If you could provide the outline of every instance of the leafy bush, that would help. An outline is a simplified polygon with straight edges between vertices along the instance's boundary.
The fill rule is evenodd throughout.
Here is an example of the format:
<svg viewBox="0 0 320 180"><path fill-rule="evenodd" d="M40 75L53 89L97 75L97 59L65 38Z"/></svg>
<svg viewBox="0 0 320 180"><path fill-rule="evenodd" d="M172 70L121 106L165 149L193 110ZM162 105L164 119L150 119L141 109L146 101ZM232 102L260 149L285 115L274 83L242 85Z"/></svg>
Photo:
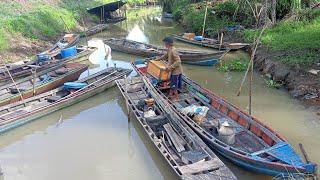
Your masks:
<svg viewBox="0 0 320 180"><path fill-rule="evenodd" d="M269 80L265 80L265 82L267 86L267 87L272 88L276 88L277 89L281 87L281 84L280 84L275 81L271 79L267 79Z"/></svg>
<svg viewBox="0 0 320 180"><path fill-rule="evenodd" d="M236 2L232 1L227 1L223 3L219 3L214 9L216 11L216 15L220 18L222 19L233 20L233 16L234 16L237 10L238 6L238 4Z"/></svg>
<svg viewBox="0 0 320 180"><path fill-rule="evenodd" d="M249 60L245 58L243 58L239 59L229 60L221 64L219 68L218 66L218 70L223 72L234 71L238 72L245 71L247 69L249 62Z"/></svg>

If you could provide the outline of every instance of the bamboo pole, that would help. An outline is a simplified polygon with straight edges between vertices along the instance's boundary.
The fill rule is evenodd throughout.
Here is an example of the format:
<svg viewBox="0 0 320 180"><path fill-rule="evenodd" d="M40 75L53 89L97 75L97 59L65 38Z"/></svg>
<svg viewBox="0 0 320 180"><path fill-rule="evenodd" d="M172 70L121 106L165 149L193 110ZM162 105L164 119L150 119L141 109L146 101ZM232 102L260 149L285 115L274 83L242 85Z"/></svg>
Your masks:
<svg viewBox="0 0 320 180"><path fill-rule="evenodd" d="M252 91L253 77L253 66L254 64L252 60L250 68L251 69L250 72L250 76L249 91L249 115L252 115Z"/></svg>
<svg viewBox="0 0 320 180"><path fill-rule="evenodd" d="M306 163L310 163L309 157L308 156L302 144L303 143L299 143L299 146L302 153L305 159Z"/></svg>
<svg viewBox="0 0 320 180"><path fill-rule="evenodd" d="M10 78L18 92L20 96L21 100L23 100L24 99L22 94L16 83L13 78L11 74L9 69L8 68L6 64L0 56L0 58L2 63L10 77Z"/></svg>
<svg viewBox="0 0 320 180"><path fill-rule="evenodd" d="M267 27L267 24L261 31L257 39L254 41L253 50L251 54L251 57L249 62L248 67L245 73L245 75L242 81L238 91L237 94L237 96L239 96L242 90L243 85L247 77L248 72L250 71L249 94L249 113L251 116L252 110L252 89L253 75L253 71L254 59L256 51L261 39L263 33Z"/></svg>
<svg viewBox="0 0 320 180"><path fill-rule="evenodd" d="M224 33L222 31L221 33L220 39L219 52L221 49L221 45L222 47Z"/></svg>
<svg viewBox="0 0 320 180"><path fill-rule="evenodd" d="M33 74L33 97L36 93L35 89L36 77L36 69L35 67Z"/></svg>
<svg viewBox="0 0 320 180"><path fill-rule="evenodd" d="M60 17L66 28L68 33L70 33L71 32L68 26L65 22L63 18L62 17L61 15Z"/></svg>
<svg viewBox="0 0 320 180"><path fill-rule="evenodd" d="M206 6L204 19L202 33L202 37L204 37L204 33L206 24L207 13L208 9L208 0L206 0Z"/></svg>

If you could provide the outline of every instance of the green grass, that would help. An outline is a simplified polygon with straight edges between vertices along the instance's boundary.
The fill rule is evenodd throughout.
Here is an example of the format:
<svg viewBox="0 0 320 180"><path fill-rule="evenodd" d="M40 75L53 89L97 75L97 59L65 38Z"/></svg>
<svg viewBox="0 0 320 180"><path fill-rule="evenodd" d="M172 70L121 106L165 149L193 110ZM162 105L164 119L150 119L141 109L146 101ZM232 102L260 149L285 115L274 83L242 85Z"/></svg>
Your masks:
<svg viewBox="0 0 320 180"><path fill-rule="evenodd" d="M228 60L226 61L221 63L221 64L217 69L220 71L225 72L234 71L238 72L245 71L247 68L249 63L249 59L245 58L241 58L239 59Z"/></svg>
<svg viewBox="0 0 320 180"><path fill-rule="evenodd" d="M316 15L313 20L308 21L303 18L299 21L284 22L273 28L266 30L263 35L261 40L264 45L268 47L272 50L282 52L286 52L284 56L278 57L279 60L290 65L309 65L313 63L320 58L319 52L320 42L320 16ZM248 41L252 41L259 32L252 30L247 30L245 33L245 39Z"/></svg>
<svg viewBox="0 0 320 180"><path fill-rule="evenodd" d="M36 11L29 12L19 16L15 16L7 19L5 23L7 28L10 32L14 32L21 33L23 36L34 39L37 39L41 37L52 37L63 31L67 29L67 27L72 30L76 26L76 22L77 23L73 14L64 9L60 9L52 7L46 6L39 6Z"/></svg>
<svg viewBox="0 0 320 180"><path fill-rule="evenodd" d="M7 46L7 40L4 29L2 28L0 28L0 51L1 51L7 48L8 44Z"/></svg>

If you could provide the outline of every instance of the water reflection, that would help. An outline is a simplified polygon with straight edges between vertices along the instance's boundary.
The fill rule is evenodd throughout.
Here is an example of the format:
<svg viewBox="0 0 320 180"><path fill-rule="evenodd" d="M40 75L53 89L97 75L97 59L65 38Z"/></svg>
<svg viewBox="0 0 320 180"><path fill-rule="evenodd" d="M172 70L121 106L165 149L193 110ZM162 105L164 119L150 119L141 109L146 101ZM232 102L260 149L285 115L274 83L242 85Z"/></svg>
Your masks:
<svg viewBox="0 0 320 180"><path fill-rule="evenodd" d="M149 40L142 30L141 31L140 27L137 25L136 24L132 30L131 29L127 37L126 38L126 39L140 42L145 43L149 43Z"/></svg>

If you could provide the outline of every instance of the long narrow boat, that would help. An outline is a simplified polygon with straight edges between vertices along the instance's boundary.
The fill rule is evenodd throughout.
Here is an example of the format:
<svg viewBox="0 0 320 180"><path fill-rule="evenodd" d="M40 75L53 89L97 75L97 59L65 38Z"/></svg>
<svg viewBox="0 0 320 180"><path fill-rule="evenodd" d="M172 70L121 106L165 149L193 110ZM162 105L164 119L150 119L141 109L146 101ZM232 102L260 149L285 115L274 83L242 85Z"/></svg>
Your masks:
<svg viewBox="0 0 320 180"><path fill-rule="evenodd" d="M30 61L19 65L7 66L8 69L4 68L3 67L0 71L0 82L11 80L10 75L15 79L31 75L32 73L32 69L36 66L40 66L36 69L38 73L42 71L55 66L61 63L80 62L86 61L94 50L96 50L96 48L90 47L78 47L77 49L77 53L75 56L64 58L61 57L60 53L59 53L53 57L53 60L45 61L46 62ZM8 70L11 74L9 75Z"/></svg>
<svg viewBox="0 0 320 180"><path fill-rule="evenodd" d="M160 96L157 93L150 83L140 78L132 77L134 78L118 80L116 82L122 94L128 103L129 108L130 108L138 121L152 142L164 158L180 179L196 180L201 179L217 179L232 180L237 179L234 175L228 168L210 149L188 126L180 117L176 115L165 100ZM151 105L148 105L141 103L150 100L155 102ZM150 113L150 108L153 113L155 114Z"/></svg>
<svg viewBox="0 0 320 180"><path fill-rule="evenodd" d="M237 43L223 42L221 45L219 40L207 38L203 38L203 40L199 41L192 39L187 38L182 35L173 35L171 36L177 40L187 43L197 45L204 47L205 47L222 50L228 50L235 51L241 49L245 49L249 47L251 45L248 43Z"/></svg>
<svg viewBox="0 0 320 180"><path fill-rule="evenodd" d="M113 24L124 21L125 19L126 21L126 17L120 17L122 16L118 17L114 17L106 19L105 20L106 23Z"/></svg>
<svg viewBox="0 0 320 180"><path fill-rule="evenodd" d="M93 35L101 32L108 28L109 25L107 24L100 24L96 25L92 27L90 27L87 31L86 29L85 35L90 36L92 36Z"/></svg>
<svg viewBox="0 0 320 180"><path fill-rule="evenodd" d="M249 170L277 177L291 177L311 175L317 173L317 164L309 162L303 162L300 156L297 154L289 143L271 128L264 124L255 117L249 115L227 101L208 90L202 87L185 76L183 76L182 89L179 93L179 100L171 101L167 98L167 90L161 90L167 87L161 87L161 83L156 84L158 92L171 103L174 108L176 113L213 149L236 164ZM183 108L193 106L205 106L209 109L204 121L197 122L181 111ZM231 137L234 141L225 141L223 137L219 132L219 129L224 122L228 122L234 132ZM146 65L139 60L137 64L133 63L134 68L141 76L151 77L146 72Z"/></svg>
<svg viewBox="0 0 320 180"><path fill-rule="evenodd" d="M45 54L53 56L57 55L62 49L74 46L77 44L80 38L80 35L78 34L65 34L64 37L63 37L56 42L51 48L41 53L41 54Z"/></svg>
<svg viewBox="0 0 320 180"><path fill-rule="evenodd" d="M109 45L112 49L113 50L136 55L144 57L149 57L160 56L165 54L167 50L156 46L144 43L133 41L132 40L120 39L110 38L112 39L108 39L104 40L104 43ZM196 65L206 65L211 66L219 62L219 60L229 51L209 52L200 51L182 50L178 50L179 52L182 63L184 63Z"/></svg>
<svg viewBox="0 0 320 180"><path fill-rule="evenodd" d="M85 86L77 90L69 90L62 86L56 89L38 95L15 103L10 104L6 106L0 107L0 134L23 125L36 119L44 116L84 100L106 90L106 89L111 87L115 85L115 80L122 78L127 75L130 74L131 70L119 68L109 68L89 76L83 79L76 81L76 84L80 84L80 86L86 84Z"/></svg>
<svg viewBox="0 0 320 180"><path fill-rule="evenodd" d="M21 98L25 99L41 93L43 93L60 86L64 83L68 81L74 81L78 79L82 72L84 72L89 67L86 65L74 63L70 63L68 64L62 64L45 70L36 75L38 77L30 76L19 80L14 83L7 84L0 87L0 106L2 106L19 101Z"/></svg>

